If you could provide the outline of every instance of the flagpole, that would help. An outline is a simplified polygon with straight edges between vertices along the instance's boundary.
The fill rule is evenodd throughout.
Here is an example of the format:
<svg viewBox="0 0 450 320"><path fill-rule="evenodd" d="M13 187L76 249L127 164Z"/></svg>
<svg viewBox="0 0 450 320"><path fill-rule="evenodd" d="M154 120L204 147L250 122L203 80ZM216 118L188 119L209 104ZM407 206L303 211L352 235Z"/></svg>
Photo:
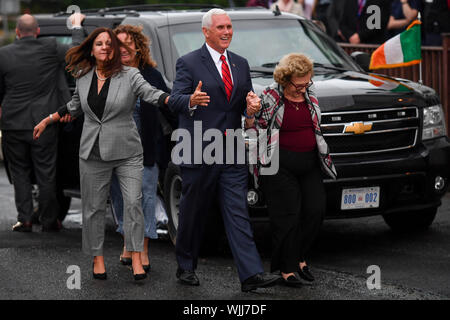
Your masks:
<svg viewBox="0 0 450 320"><path fill-rule="evenodd" d="M423 84L422 77L422 55L420 60L419 67L419 78L418 83L422 85ZM418 19L421 23L421 14L419 10L418 15ZM421 50L421 44L420 46L420 52Z"/></svg>

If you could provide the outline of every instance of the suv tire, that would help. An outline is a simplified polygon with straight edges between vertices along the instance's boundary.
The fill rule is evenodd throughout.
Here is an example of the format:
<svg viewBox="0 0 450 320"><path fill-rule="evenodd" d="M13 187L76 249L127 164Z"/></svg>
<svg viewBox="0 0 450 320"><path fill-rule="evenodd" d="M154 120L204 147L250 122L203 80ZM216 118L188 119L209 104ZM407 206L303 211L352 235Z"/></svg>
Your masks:
<svg viewBox="0 0 450 320"><path fill-rule="evenodd" d="M176 244L176 239L178 224L179 209L181 196L182 186L181 181L182 183L180 168L171 162L169 162L168 166L165 173L164 182L164 202L166 207L168 219L168 232L171 240L174 245Z"/></svg>
<svg viewBox="0 0 450 320"><path fill-rule="evenodd" d="M402 212L393 214L383 215L385 221L393 231L402 233L409 232L422 231L427 229L431 225L435 218L437 212L437 208L430 208L428 209L409 212Z"/></svg>
<svg viewBox="0 0 450 320"><path fill-rule="evenodd" d="M169 236L174 246L176 243L181 194L182 188L182 181L180 169L178 166L170 162L166 171L164 179L164 202L166 207L168 219L168 230ZM202 243L200 250L200 255L209 255L215 253L218 248L220 240L224 234L223 229L223 223L218 204L215 201L212 206L206 222Z"/></svg>
<svg viewBox="0 0 450 320"><path fill-rule="evenodd" d="M62 191L58 192L57 193L57 199L59 206L58 220L61 222L63 222L68 213L69 209L70 209L71 201L72 198L70 197L65 196Z"/></svg>

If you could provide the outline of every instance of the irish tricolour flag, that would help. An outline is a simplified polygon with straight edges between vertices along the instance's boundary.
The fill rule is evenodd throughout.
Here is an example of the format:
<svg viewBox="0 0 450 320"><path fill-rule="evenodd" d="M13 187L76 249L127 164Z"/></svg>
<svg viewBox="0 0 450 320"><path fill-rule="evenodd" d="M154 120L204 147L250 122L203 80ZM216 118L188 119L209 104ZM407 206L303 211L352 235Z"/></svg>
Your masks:
<svg viewBox="0 0 450 320"><path fill-rule="evenodd" d="M407 66L420 63L421 59L421 35L420 26L421 22L418 20L414 20L404 32L388 40L373 52L371 59L369 69L393 68Z"/></svg>

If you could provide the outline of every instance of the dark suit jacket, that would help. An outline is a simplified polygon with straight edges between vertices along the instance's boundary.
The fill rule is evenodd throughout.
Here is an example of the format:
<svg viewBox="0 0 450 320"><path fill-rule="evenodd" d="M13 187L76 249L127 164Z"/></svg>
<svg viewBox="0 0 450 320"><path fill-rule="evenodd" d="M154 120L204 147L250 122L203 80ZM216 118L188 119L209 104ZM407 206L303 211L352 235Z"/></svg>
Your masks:
<svg viewBox="0 0 450 320"><path fill-rule="evenodd" d="M246 107L246 97L248 92L252 90L252 86L248 63L246 59L229 51L227 51L231 71L233 79L233 89L230 101L227 100L223 81L217 69L207 48L204 44L200 49L196 50L181 57L177 60L176 69L176 77L169 102L169 108L179 116L179 128L188 130L192 138L194 138L194 121L201 121L202 127L202 133L211 128L219 129L223 133L228 129L237 129L241 128L241 117ZM189 109L189 102L190 96L194 91L200 80L203 82L202 91L207 93L210 97L210 102L207 107L198 106L191 116ZM194 143L191 143L191 153L190 164L194 164ZM209 143L205 141L202 145L202 152ZM183 162L182 165L187 164Z"/></svg>
<svg viewBox="0 0 450 320"><path fill-rule="evenodd" d="M164 136L161 121L162 114L158 107L150 104L142 100L140 103L141 105L140 111L141 123L141 139L143 148L144 162L144 166L153 166L156 162L160 168L165 168L169 160L168 156L169 152L167 142ZM146 81L156 88L164 91L169 92L162 76L158 70L149 66L140 69L142 75Z"/></svg>
<svg viewBox="0 0 450 320"><path fill-rule="evenodd" d="M358 18L358 0L345 0L343 11L343 14L340 21L339 28L347 40L355 33L357 32L362 43L368 43L381 44L386 40L385 35L386 29L390 14L390 0L367 0L360 16ZM366 9L372 5L377 5L381 10L380 11L381 28L372 30L367 28L367 21L374 13L368 14ZM357 25L359 25L359 30L357 29Z"/></svg>
<svg viewBox="0 0 450 320"><path fill-rule="evenodd" d="M65 87L61 83L62 79L61 66L63 65L66 52L70 46L58 44L55 38L44 38L24 37L7 46L0 48L0 98L2 109L1 130L33 130L34 126L51 113L55 112L60 105L67 97L63 97ZM80 43L84 36L82 29L73 29L73 44Z"/></svg>

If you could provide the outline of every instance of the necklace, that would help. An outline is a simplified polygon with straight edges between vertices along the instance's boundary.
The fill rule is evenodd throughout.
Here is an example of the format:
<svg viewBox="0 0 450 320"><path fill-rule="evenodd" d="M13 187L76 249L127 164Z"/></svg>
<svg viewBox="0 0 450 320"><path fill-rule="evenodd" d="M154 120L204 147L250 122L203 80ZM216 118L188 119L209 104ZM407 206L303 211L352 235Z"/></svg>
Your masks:
<svg viewBox="0 0 450 320"><path fill-rule="evenodd" d="M97 67L96 66L95 71L96 75L98 79L98 80L102 81L106 81L108 78L109 77L105 78L101 78L98 73L97 71Z"/></svg>
<svg viewBox="0 0 450 320"><path fill-rule="evenodd" d="M293 108L294 108L298 111L300 108L300 106L298 106L304 102L304 101L299 102L293 101L288 99L289 103L287 104L289 105Z"/></svg>

